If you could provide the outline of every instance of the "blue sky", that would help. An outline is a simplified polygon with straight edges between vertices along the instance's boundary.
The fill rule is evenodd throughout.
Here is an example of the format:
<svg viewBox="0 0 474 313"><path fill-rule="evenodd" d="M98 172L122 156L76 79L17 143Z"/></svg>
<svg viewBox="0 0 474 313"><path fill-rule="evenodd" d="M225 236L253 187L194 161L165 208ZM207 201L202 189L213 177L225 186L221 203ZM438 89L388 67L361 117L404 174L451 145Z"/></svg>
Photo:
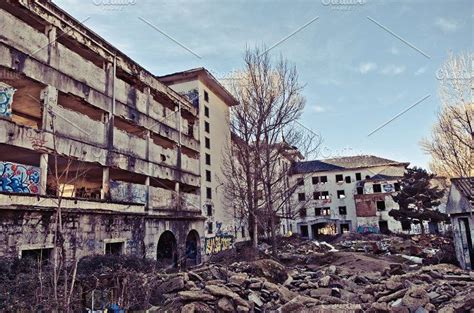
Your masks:
<svg viewBox="0 0 474 313"><path fill-rule="evenodd" d="M264 44L270 47L307 24L308 25L271 50L273 55L281 54L297 67L307 103L302 119L304 125L320 133L324 138L322 157L358 154L372 154L400 161L408 161L415 165L426 166L429 159L419 147L419 140L428 136L440 105L437 90L436 72L451 52L473 51L473 38L474 2L469 0L409 0L388 1L360 0L309 0L301 1L237 0L189 1L175 0L55 0L54 2L81 21L89 17L85 24L150 71L158 75L204 66L218 78L225 78L242 66L242 58L245 47ZM372 135L367 134L428 95L429 97ZM139 19L145 19L199 56L199 58ZM111 6L110 2L126 4L122 6ZM351 3L343 8L336 3Z"/></svg>

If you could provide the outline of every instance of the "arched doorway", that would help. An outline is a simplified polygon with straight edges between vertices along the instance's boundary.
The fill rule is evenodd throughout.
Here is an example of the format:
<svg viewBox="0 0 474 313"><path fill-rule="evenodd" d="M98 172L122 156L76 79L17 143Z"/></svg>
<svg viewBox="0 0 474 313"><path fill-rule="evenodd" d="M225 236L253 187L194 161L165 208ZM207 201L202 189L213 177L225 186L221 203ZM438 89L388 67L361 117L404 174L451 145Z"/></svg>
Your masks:
<svg viewBox="0 0 474 313"><path fill-rule="evenodd" d="M176 268L178 259L177 254L177 244L176 239L174 235L171 231L166 231L162 233L159 239L157 249L157 261L165 265L170 265Z"/></svg>
<svg viewBox="0 0 474 313"><path fill-rule="evenodd" d="M188 234L186 238L186 266L193 266L199 264L201 255L200 254L201 249L200 242L200 238L198 232L195 230L191 230Z"/></svg>

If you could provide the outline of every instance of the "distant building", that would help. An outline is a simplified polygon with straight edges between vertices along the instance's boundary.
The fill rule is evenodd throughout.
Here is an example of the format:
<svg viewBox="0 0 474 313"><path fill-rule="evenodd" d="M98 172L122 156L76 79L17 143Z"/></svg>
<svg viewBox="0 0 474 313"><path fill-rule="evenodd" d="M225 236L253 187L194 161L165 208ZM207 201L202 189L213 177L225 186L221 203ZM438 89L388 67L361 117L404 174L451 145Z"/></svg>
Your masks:
<svg viewBox="0 0 474 313"><path fill-rule="evenodd" d="M450 190L446 210L451 219L456 255L461 266L465 269L474 269L474 250L473 246L474 238L474 177L470 177L468 178L459 178L451 179L452 184Z"/></svg>
<svg viewBox="0 0 474 313"><path fill-rule="evenodd" d="M231 145L230 124L230 108L239 103L222 84L205 68L196 68L159 77L160 81L164 83L180 94L185 95L198 111L199 119L199 131L200 147L201 199L200 208L206 218L205 229L206 242L205 246L206 254L218 252L222 249L229 247L230 237L233 239L246 230L236 226L233 217L233 208L226 201L224 195L224 179L223 168L226 154ZM193 131L194 127L190 127L188 131Z"/></svg>
<svg viewBox="0 0 474 313"><path fill-rule="evenodd" d="M368 155L362 155L319 160L297 162L293 163L291 171L291 181L299 186L292 198L292 205L297 211L294 220L294 229L304 237L312 238L317 235L335 234L353 231L367 232L374 231L401 231L401 225L387 214L392 209L398 209L398 205L392 199L391 195L399 190L399 180L403 175L409 163L395 161Z"/></svg>

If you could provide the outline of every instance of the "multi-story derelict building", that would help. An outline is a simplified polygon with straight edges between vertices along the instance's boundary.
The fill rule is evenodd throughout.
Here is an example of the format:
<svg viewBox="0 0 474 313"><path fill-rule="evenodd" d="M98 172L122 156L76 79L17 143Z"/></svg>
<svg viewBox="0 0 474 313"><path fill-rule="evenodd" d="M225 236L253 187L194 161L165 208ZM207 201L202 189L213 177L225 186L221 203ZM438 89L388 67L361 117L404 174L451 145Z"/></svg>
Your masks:
<svg viewBox="0 0 474 313"><path fill-rule="evenodd" d="M198 111L190 102L162 83L149 72L51 2L26 0L22 1L1 1L0 6L0 151L0 256L18 256L39 253L47 257L53 246L53 230L55 213L60 206L63 213L64 237L68 258L78 258L89 254L121 253L171 260L176 264L184 261L199 262L204 223L200 207L200 152Z"/></svg>

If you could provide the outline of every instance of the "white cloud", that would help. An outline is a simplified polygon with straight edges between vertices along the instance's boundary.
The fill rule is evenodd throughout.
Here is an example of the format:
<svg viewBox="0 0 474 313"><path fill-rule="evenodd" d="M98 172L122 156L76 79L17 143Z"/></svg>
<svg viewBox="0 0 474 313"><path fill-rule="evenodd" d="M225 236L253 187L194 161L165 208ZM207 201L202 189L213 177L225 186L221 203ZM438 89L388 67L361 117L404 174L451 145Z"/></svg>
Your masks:
<svg viewBox="0 0 474 313"><path fill-rule="evenodd" d="M311 105L311 110L316 113L321 113L326 112L326 108L323 107L319 105L313 105L312 107Z"/></svg>
<svg viewBox="0 0 474 313"><path fill-rule="evenodd" d="M421 67L417 69L414 74L416 76L420 75L426 72L427 68L428 67Z"/></svg>
<svg viewBox="0 0 474 313"><path fill-rule="evenodd" d="M368 62L364 63L361 63L359 66L359 71L361 74L365 74L376 69L377 67L376 63L372 62Z"/></svg>
<svg viewBox="0 0 474 313"><path fill-rule="evenodd" d="M406 68L405 66L389 65L387 66L385 66L381 71L382 74L385 75L393 76L398 75L404 72Z"/></svg>
<svg viewBox="0 0 474 313"><path fill-rule="evenodd" d="M445 33L453 32L457 30L458 26L458 25L455 21L440 17L436 20L435 25L439 28Z"/></svg>

